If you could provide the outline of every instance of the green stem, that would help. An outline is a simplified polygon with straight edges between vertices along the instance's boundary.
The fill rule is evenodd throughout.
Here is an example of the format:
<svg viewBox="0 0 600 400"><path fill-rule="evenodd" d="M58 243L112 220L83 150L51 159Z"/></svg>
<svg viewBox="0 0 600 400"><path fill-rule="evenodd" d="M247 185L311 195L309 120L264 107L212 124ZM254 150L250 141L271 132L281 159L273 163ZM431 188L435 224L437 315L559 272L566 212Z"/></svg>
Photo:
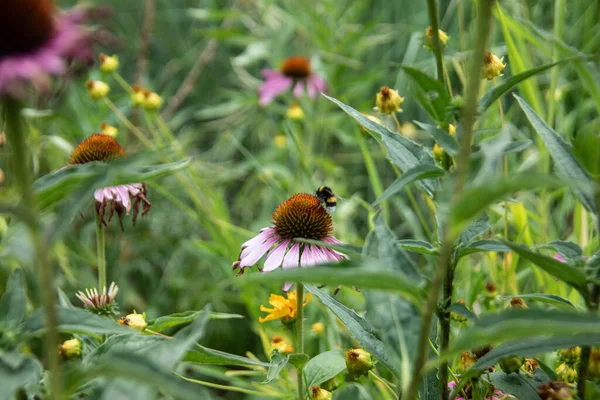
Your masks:
<svg viewBox="0 0 600 400"><path fill-rule="evenodd" d="M384 380L376 374L370 370L369 371L369 376L370 376L374 379L382 384L390 393L395 400L398 400L399 398L394 389Z"/></svg>
<svg viewBox="0 0 600 400"><path fill-rule="evenodd" d="M466 105L462 116L463 132L460 139L460 147L457 162L456 180L453 192L453 200L462 191L469 173L472 135L476 116L478 95L481 82L480 78L484 60L484 53L490 31L491 19L491 7L494 0L482 0L480 4L475 45L471 62L469 78L467 84ZM448 273L448 269L452 268L451 261L453 250L453 243L458 234L452 228L446 226L444 230L438 268L433 278L427 299L422 312L420 335L413 371L413 376L403 398L405 400L416 399L427 356L427 347L437 301L442 284ZM442 393L447 392L447 387L442 387Z"/></svg>
<svg viewBox="0 0 600 400"><path fill-rule="evenodd" d="M5 98L4 102L6 117L6 135L12 149L13 168L16 184L20 192L22 204L32 218L35 223L29 225L36 253L37 263L39 269L38 273L42 295L47 328L45 340L45 345L47 364L50 376L51 399L60 399L62 390L60 372L60 368L57 349L58 341L57 322L56 311L54 307L54 278L49 260L47 247L44 237L41 223L36 206L32 183L33 179L29 170L27 149L25 137L26 133L22 126L21 119L21 104L13 99Z"/></svg>
<svg viewBox="0 0 600 400"><path fill-rule="evenodd" d="M98 279L99 285L98 289L100 293L107 287L106 265L105 246L105 229L103 223L98 214L96 214L96 232L97 254L97 259Z"/></svg>
<svg viewBox="0 0 600 400"><path fill-rule="evenodd" d="M304 288L302 283L298 282L296 285L297 287L296 291L297 299L296 328L296 347L295 352L299 354L304 354L304 325L303 308ZM303 367L299 367L297 372L298 376L298 400L305 400L305 393L303 371Z"/></svg>
<svg viewBox="0 0 600 400"><path fill-rule="evenodd" d="M430 22L430 25L432 29L433 45L433 52L436 59L437 79L441 82L443 86L445 85L444 80L443 56L442 52L441 43L439 39L439 28L438 19L437 0L428 0L428 10Z"/></svg>

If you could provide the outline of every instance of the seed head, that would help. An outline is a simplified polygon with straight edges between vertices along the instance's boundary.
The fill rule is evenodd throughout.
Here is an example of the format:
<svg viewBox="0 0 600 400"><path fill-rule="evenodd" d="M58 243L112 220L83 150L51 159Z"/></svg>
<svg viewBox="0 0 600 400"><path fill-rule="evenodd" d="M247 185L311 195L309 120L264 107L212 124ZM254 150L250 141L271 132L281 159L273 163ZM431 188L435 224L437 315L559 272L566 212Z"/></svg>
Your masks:
<svg viewBox="0 0 600 400"><path fill-rule="evenodd" d="M282 238L287 239L300 238L320 240L328 236L333 231L332 221L331 217L315 196L308 194L297 194L279 205L273 214L272 219L273 224L278 235Z"/></svg>
<svg viewBox="0 0 600 400"><path fill-rule="evenodd" d="M513 309L524 309L528 307L526 305L522 298L514 297L516 298L511 298L510 303L510 308Z"/></svg>
<svg viewBox="0 0 600 400"><path fill-rule="evenodd" d="M504 57L499 58L488 50L486 50L484 54L484 67L482 73L485 78L492 81L495 77L502 76L502 72L507 65L502 63Z"/></svg>
<svg viewBox="0 0 600 400"><path fill-rule="evenodd" d="M108 162L125 155L125 151L115 139L107 135L101 134L93 134L78 145L72 152L69 160L69 164L82 164L94 161L101 161Z"/></svg>
<svg viewBox="0 0 600 400"><path fill-rule="evenodd" d="M145 91L144 93L145 97L143 105L144 108L148 110L158 110L162 104L163 103L163 99L156 93L155 92Z"/></svg>
<svg viewBox="0 0 600 400"><path fill-rule="evenodd" d="M298 79L303 79L308 77L311 73L311 66L310 62L307 58L299 56L293 56L295 57L290 57L284 60L281 66L281 72L285 75L291 78Z"/></svg>
<svg viewBox="0 0 600 400"><path fill-rule="evenodd" d="M363 375L368 376L368 371L373 368L376 361L371 354L361 349L350 349L346 354L345 360L348 372L356 377Z"/></svg>

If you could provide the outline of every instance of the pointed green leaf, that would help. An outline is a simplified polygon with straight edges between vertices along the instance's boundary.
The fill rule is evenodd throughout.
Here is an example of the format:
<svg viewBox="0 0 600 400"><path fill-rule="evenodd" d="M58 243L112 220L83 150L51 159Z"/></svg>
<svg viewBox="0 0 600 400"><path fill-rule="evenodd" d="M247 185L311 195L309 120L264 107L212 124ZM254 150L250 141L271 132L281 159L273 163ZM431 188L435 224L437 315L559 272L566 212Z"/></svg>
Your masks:
<svg viewBox="0 0 600 400"><path fill-rule="evenodd" d="M261 383L266 384L270 382L276 378L288 363L289 359L289 354L280 353L276 348L272 353L271 358L271 362L268 371L266 379Z"/></svg>
<svg viewBox="0 0 600 400"><path fill-rule="evenodd" d="M424 179L440 177L444 175L444 171L440 168L431 164L420 164L406 171L391 184L385 191L372 205L375 206L381 203L386 199L402 190L406 185L416 181L419 181Z"/></svg>
<svg viewBox="0 0 600 400"><path fill-rule="evenodd" d="M116 334L121 333L136 334L137 331L119 324L113 320L108 318L102 317L82 309L74 308L56 307L56 311L58 323L57 329L61 332L98 335L103 334ZM31 314L24 322L23 331L34 334L40 333L44 330L45 324L45 316L42 309L38 309Z"/></svg>
<svg viewBox="0 0 600 400"><path fill-rule="evenodd" d="M564 298L557 295L538 293L534 293L532 294L524 294L517 296L506 296L500 297L503 299L520 298L524 300L531 300L540 302L548 304L560 309L569 310L574 310L575 306L568 300Z"/></svg>
<svg viewBox="0 0 600 400"><path fill-rule="evenodd" d="M27 301L25 292L23 275L21 269L14 269L10 276L9 276L5 291L0 299L0 328L5 329L14 329L20 324L25 316L26 312Z"/></svg>
<svg viewBox="0 0 600 400"><path fill-rule="evenodd" d="M437 127L430 124L425 124L418 121L413 121L413 123L422 129L428 132L438 144L444 148L444 149L450 156L455 157L458 153L458 144L457 140L446 131L442 130Z"/></svg>
<svg viewBox="0 0 600 400"><path fill-rule="evenodd" d="M307 383L307 387L316 386L334 377L341 372L346 369L345 359L343 354L338 350L332 350L320 354L310 359L304 368L304 372Z"/></svg>
<svg viewBox="0 0 600 400"><path fill-rule="evenodd" d="M447 108L449 105L451 99L443 84L436 79L428 75L417 69L406 66L402 66L402 68L405 72L419 88L421 92L421 95L417 97L423 100L423 104L421 104L434 120L442 123L446 120Z"/></svg>

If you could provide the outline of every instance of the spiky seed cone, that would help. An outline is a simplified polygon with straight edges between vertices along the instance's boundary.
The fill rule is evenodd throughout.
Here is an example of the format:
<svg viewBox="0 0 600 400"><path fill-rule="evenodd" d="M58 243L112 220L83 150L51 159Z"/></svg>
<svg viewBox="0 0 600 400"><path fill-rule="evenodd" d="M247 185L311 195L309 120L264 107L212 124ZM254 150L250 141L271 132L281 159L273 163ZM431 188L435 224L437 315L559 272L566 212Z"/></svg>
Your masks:
<svg viewBox="0 0 600 400"><path fill-rule="evenodd" d="M78 145L72 152L69 160L69 164L82 164L94 161L110 161L122 156L125 155L125 151L115 139L107 135L101 134L93 134Z"/></svg>
<svg viewBox="0 0 600 400"><path fill-rule="evenodd" d="M285 239L301 238L317 240L321 240L329 235L333 229L331 217L316 197L309 194L297 194L279 205L273 214L272 221L278 235Z"/></svg>
<svg viewBox="0 0 600 400"><path fill-rule="evenodd" d="M311 67L310 62L307 58L299 56L295 56L287 58L283 62L281 68L282 73L287 76L292 78L299 79L307 78L311 73Z"/></svg>

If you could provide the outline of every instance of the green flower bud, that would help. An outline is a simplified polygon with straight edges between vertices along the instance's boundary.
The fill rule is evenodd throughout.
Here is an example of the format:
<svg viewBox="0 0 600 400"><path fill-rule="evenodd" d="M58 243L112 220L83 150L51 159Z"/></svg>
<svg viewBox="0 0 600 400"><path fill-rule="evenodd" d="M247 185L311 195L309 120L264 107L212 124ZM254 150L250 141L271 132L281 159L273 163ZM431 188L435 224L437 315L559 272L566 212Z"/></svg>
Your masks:
<svg viewBox="0 0 600 400"><path fill-rule="evenodd" d="M524 362L524 357L512 356L514 357L508 357L503 359L498 363L503 371L508 374L513 373L518 373L520 369Z"/></svg>
<svg viewBox="0 0 600 400"><path fill-rule="evenodd" d="M65 360L72 360L80 357L82 348L82 345L79 339L74 338L64 342L64 343L58 346L58 351L61 358Z"/></svg>
<svg viewBox="0 0 600 400"><path fill-rule="evenodd" d="M311 399L314 400L331 400L332 396L331 392L328 391L320 388L321 387L316 386L312 386L310 389L311 393Z"/></svg>
<svg viewBox="0 0 600 400"><path fill-rule="evenodd" d="M562 363L556 370L558 380L563 382L570 383L574 383L578 380L578 375L577 371L573 366L566 363Z"/></svg>
<svg viewBox="0 0 600 400"><path fill-rule="evenodd" d="M562 362L573 365L579 362L581 351L580 347L576 346L571 348L565 349L561 349L557 351L558 359Z"/></svg>
<svg viewBox="0 0 600 400"><path fill-rule="evenodd" d="M350 349L346 354L345 360L348 372L356 377L363 375L368 376L368 371L373 368L376 361L373 356L369 353L361 349Z"/></svg>

